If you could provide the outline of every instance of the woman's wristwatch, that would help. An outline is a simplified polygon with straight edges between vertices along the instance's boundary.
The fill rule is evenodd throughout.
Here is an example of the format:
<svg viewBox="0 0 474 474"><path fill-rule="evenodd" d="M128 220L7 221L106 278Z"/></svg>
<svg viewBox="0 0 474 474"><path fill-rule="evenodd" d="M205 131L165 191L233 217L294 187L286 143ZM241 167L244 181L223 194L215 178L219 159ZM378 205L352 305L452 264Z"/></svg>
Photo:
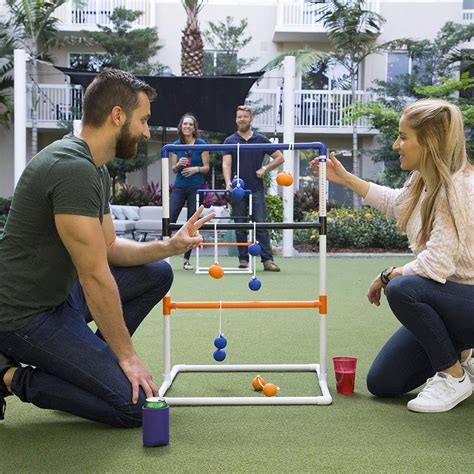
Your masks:
<svg viewBox="0 0 474 474"><path fill-rule="evenodd" d="M392 274L396 267L394 266L390 266L392 267L388 267L382 271L380 275L380 279L381 281L384 286L388 284L390 280L390 275Z"/></svg>

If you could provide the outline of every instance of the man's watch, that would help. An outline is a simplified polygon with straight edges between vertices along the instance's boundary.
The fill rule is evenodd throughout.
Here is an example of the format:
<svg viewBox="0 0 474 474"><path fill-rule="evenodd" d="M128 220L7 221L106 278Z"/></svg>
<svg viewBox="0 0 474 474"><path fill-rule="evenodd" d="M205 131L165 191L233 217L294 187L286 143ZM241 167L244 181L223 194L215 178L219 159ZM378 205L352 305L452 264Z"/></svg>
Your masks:
<svg viewBox="0 0 474 474"><path fill-rule="evenodd" d="M380 275L380 279L383 285L387 285L388 284L390 280L390 276L393 272L396 267L394 266L390 266L392 267L388 267L382 271Z"/></svg>
<svg viewBox="0 0 474 474"><path fill-rule="evenodd" d="M264 165L261 167L264 171L265 173L267 171L267 167Z"/></svg>

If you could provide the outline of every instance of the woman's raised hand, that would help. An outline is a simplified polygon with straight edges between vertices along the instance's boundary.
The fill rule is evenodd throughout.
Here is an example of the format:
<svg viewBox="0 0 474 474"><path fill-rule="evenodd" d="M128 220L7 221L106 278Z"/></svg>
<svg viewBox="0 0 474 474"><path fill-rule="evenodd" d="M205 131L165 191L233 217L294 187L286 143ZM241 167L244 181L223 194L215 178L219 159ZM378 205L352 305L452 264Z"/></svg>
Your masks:
<svg viewBox="0 0 474 474"><path fill-rule="evenodd" d="M341 184L345 185L348 178L350 174L344 167L340 161L336 157L335 152L330 152L329 159L326 163L326 176L329 181L337 184ZM318 159L314 159L308 164L315 176L319 176L319 163Z"/></svg>

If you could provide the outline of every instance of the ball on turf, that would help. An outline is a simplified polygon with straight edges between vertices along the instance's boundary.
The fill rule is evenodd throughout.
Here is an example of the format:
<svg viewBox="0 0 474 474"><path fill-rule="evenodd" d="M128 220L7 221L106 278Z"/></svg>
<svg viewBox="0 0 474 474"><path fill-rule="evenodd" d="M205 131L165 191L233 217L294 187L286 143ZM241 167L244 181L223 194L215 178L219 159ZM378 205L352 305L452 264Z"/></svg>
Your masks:
<svg viewBox="0 0 474 474"><path fill-rule="evenodd" d="M264 385L263 390L264 395L268 397L271 397L276 395L279 389L279 387L274 384L270 383L268 383Z"/></svg>
<svg viewBox="0 0 474 474"><path fill-rule="evenodd" d="M257 375L252 381L252 386L255 391L261 391L265 385L266 383L264 379L261 375Z"/></svg>

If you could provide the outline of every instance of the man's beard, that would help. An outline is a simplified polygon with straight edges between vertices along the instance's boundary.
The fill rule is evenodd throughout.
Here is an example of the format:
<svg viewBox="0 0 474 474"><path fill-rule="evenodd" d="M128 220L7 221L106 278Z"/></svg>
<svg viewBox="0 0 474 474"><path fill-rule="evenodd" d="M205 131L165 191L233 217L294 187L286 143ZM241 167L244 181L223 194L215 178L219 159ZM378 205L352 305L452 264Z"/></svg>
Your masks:
<svg viewBox="0 0 474 474"><path fill-rule="evenodd" d="M138 148L138 144L141 139L140 137L135 138L130 134L130 130L129 123L125 123L117 140L116 144L116 148L115 157L125 160L132 160L136 157Z"/></svg>
<svg viewBox="0 0 474 474"><path fill-rule="evenodd" d="M239 124L238 127L237 126L239 132L241 132L245 133L249 131L251 125L249 124Z"/></svg>

